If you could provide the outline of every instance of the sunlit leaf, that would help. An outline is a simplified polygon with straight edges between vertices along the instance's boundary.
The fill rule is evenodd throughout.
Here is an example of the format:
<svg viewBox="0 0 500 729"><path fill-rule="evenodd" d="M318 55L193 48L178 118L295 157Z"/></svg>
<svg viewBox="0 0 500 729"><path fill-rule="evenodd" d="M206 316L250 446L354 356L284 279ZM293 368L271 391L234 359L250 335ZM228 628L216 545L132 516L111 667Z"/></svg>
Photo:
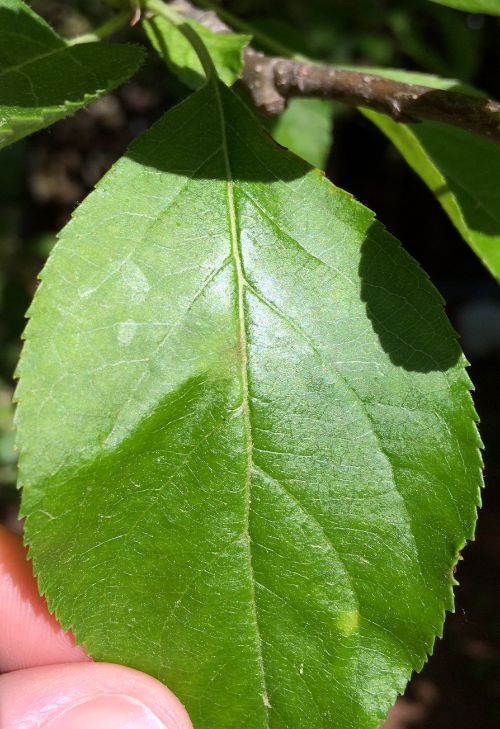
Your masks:
<svg viewBox="0 0 500 729"><path fill-rule="evenodd" d="M71 627L95 659L125 663L155 675L173 689L189 710L195 729L375 729L414 668L420 669L452 604L452 568L466 539L472 537L480 483L479 444L464 361L438 295L423 272L364 207L296 157L277 147L228 88L214 79L140 137L79 208L51 254L33 305L20 369L18 427L26 534L41 590L65 627Z"/></svg>

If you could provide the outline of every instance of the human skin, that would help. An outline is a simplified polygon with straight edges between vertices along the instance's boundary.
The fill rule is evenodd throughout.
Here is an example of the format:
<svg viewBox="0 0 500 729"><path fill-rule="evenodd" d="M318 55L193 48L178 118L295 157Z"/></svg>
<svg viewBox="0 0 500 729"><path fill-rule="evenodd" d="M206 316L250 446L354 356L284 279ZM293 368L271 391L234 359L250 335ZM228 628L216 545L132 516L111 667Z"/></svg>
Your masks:
<svg viewBox="0 0 500 729"><path fill-rule="evenodd" d="M192 729L192 725L182 704L163 684L140 672L119 665L93 662L85 653L82 647L76 646L72 635L62 629L49 613L44 599L39 596L37 586L21 538L0 525L0 674L0 729L86 729L103 726L107 729Z"/></svg>

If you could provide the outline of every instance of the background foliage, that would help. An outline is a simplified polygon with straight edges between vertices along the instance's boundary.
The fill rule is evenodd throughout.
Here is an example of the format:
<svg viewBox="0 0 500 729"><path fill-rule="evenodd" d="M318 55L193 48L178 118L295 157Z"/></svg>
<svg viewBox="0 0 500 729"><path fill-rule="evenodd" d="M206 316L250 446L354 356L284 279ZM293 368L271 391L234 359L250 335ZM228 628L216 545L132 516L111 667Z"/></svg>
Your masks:
<svg viewBox="0 0 500 729"><path fill-rule="evenodd" d="M411 683L405 700L392 715L393 726L486 729L497 727L500 717L500 623L500 593L494 593L500 553L497 525L500 503L494 487L500 480L500 457L497 434L500 426L500 397L496 380L500 355L500 296L496 285L464 243L434 199L385 138L359 115L335 104L333 142L327 168L328 176L378 213L379 218L425 268L448 302L449 313L463 336L463 344L472 363L471 375L477 390L476 400L487 450L487 490L476 543L467 547L465 569L458 572L457 614L448 620L444 640L438 644L434 661ZM17 358L24 313L34 291L36 275L51 246L54 235L73 209L134 137L186 92L180 83L164 76L159 60L152 54L138 78L113 95L94 104L90 109L0 153L0 308L0 374L2 381L0 396L0 454L1 502L4 518L11 518L16 505L9 402L12 372ZM305 53L330 62L398 66L462 79L498 97L498 20L492 16L465 14L434 4L421 2L331 2L294 0L285 4L271 0L235 0L224 5L234 13L257 22L263 31ZM95 0L71 4L41 0L32 5L64 35L86 32L85 17L101 19L101 3Z"/></svg>

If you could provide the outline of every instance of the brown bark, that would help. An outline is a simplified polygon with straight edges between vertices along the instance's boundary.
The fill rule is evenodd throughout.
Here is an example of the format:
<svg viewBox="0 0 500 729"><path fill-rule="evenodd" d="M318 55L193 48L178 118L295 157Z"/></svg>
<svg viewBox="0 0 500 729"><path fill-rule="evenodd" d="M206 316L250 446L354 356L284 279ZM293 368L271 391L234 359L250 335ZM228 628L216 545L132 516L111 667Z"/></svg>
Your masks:
<svg viewBox="0 0 500 729"><path fill-rule="evenodd" d="M311 97L334 100L356 107L365 107L388 115L399 122L409 123L425 120L442 122L482 136L500 143L500 104L493 100L451 91L444 91L421 85L398 82L377 75L265 55L249 47L245 52L242 80L250 92L257 107L270 116L281 113L285 109L288 100L295 97ZM178 12L196 20L214 32L227 33L232 31L214 12L201 10L186 0L175 0L172 5Z"/></svg>

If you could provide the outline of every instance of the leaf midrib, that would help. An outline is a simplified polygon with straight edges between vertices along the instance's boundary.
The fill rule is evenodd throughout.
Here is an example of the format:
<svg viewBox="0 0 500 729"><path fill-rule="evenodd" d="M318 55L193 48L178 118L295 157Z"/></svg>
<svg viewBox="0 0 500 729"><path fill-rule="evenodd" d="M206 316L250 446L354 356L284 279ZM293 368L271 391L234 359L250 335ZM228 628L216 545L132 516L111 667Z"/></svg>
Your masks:
<svg viewBox="0 0 500 729"><path fill-rule="evenodd" d="M256 583L253 564L250 528L250 521L253 462L253 436L250 411L249 364L248 359L247 336L245 316L245 277L243 268L234 191L234 183L230 160L223 103L220 92L218 79L212 79L214 87L221 128L221 139L227 182L227 198L230 228L231 255L234 261L237 289L237 301L239 332L239 343L240 374L242 390L242 410L246 444L246 459L245 490L246 497L245 512L245 528L248 546L248 560L250 583L252 598L252 609L256 638L257 658L261 681L262 691L262 698L266 719L266 727L270 727L268 698L262 648L262 641L258 618L255 587Z"/></svg>

